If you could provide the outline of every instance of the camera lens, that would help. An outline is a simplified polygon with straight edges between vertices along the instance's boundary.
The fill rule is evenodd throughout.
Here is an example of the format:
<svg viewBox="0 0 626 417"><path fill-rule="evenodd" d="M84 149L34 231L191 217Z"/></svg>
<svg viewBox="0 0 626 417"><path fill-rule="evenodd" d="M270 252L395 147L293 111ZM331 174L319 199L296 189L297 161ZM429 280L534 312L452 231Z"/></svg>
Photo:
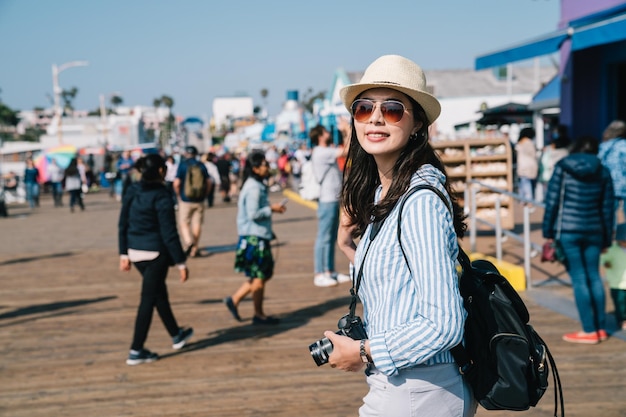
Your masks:
<svg viewBox="0 0 626 417"><path fill-rule="evenodd" d="M318 367L327 363L330 355L333 350L333 346L331 341L327 338L323 338L309 346L310 353Z"/></svg>

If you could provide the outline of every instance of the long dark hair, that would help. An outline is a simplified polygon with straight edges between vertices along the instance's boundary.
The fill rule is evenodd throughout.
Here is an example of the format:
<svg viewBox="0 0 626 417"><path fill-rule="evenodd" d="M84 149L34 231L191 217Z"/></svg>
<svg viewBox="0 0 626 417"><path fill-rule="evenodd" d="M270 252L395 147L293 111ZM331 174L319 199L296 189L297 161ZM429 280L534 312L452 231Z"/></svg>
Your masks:
<svg viewBox="0 0 626 417"><path fill-rule="evenodd" d="M256 168L260 167L264 163L266 163L265 154L259 151L254 151L247 157L243 171L242 182L242 188L248 178L251 177L255 179L260 182L263 182L264 178L255 173L251 168Z"/></svg>
<svg viewBox="0 0 626 417"><path fill-rule="evenodd" d="M158 171L161 169L165 170L166 166L164 158L157 154L148 154L141 157L135 162L135 167L141 174L141 180L147 182L159 182L163 181L163 177L162 172Z"/></svg>
<svg viewBox="0 0 626 417"><path fill-rule="evenodd" d="M65 170L65 175L68 176L74 176L79 175L79 172L77 164L77 158L75 157L73 158L72 158L68 166Z"/></svg>
<svg viewBox="0 0 626 417"><path fill-rule="evenodd" d="M365 231L367 225L373 221L380 221L386 218L402 195L408 190L412 175L425 164L429 164L446 174L446 169L429 142L427 117L422 107L414 100L409 97L413 110L414 120L423 122L421 129L414 135L410 137L407 144L401 153L393 168L391 185L386 195L378 204L374 203L375 192L380 183L377 173L377 166L373 156L367 153L361 146L357 139L354 120L351 121L352 139L350 143L341 195L342 205L350 220L349 225L354 226L353 237L360 237ZM447 174L444 188L450 196L453 206L453 218L455 231L459 239L463 237L467 227L464 221L465 217L452 190Z"/></svg>
<svg viewBox="0 0 626 417"><path fill-rule="evenodd" d="M579 137L572 145L570 149L570 154L580 153L584 153L596 155L598 154L599 146L599 141L594 137L589 135L585 135Z"/></svg>

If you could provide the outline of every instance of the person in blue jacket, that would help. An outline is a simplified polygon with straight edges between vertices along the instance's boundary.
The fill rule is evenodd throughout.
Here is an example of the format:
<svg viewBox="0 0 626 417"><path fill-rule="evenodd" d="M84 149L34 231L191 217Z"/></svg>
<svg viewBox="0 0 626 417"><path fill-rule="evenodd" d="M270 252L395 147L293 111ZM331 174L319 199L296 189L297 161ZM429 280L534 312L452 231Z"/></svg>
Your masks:
<svg viewBox="0 0 626 417"><path fill-rule="evenodd" d="M177 265L182 284L188 280L189 272L185 263L186 256L181 244L176 225L174 203L164 181L166 170L165 160L159 154L150 154L140 158L134 167L141 173L141 181L131 184L123 197L118 227L120 270L130 271L132 263L142 275L142 286L140 303L137 313L133 338L127 362L128 366L156 361L159 355L144 348L151 322L155 307L167 331L172 338L174 350L182 348L193 334L193 329L179 327L171 309L166 284L166 279L170 266Z"/></svg>
<svg viewBox="0 0 626 417"><path fill-rule="evenodd" d="M565 334L563 340L574 343L596 344L607 339L605 305L605 292L600 273L600 255L603 250L610 247L612 243L615 198L612 179L609 171L597 156L599 144L595 138L586 136L575 141L570 150L570 155L560 160L555 166L553 174L548 184L542 228L543 237L551 241L558 237L566 259L565 265L571 279L575 300L583 330Z"/></svg>

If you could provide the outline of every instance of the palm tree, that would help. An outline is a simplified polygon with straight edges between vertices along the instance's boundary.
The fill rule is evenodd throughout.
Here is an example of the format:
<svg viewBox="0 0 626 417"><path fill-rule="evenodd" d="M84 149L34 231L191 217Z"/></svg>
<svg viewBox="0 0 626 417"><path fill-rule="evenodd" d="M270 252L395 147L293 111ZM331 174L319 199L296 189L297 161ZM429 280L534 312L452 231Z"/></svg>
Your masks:
<svg viewBox="0 0 626 417"><path fill-rule="evenodd" d="M116 107L123 103L123 99L120 95L114 94L110 97L110 103L112 107Z"/></svg>
<svg viewBox="0 0 626 417"><path fill-rule="evenodd" d="M66 112L73 111L72 101L76 96L78 92L78 91L77 87L72 87L71 89L67 90L63 90L61 93L61 97L64 103L63 110L65 115Z"/></svg>
<svg viewBox="0 0 626 417"><path fill-rule="evenodd" d="M165 124L165 128L161 131L160 140L160 144L162 148L166 145L169 139L170 133L172 129L172 123L174 119L172 112L172 108L174 104L174 100L169 96L165 94L158 98L155 98L153 102L154 106L158 109L162 105L168 108L169 112L168 118Z"/></svg>
<svg viewBox="0 0 626 417"><path fill-rule="evenodd" d="M267 88L263 88L262 90L261 88L260 94L263 100L264 105L266 114L268 113L267 104L267 98L269 94L269 92Z"/></svg>
<svg viewBox="0 0 626 417"><path fill-rule="evenodd" d="M170 112L170 114L169 118L173 120L174 116L172 113L172 107L174 107L174 99L169 96L166 96L165 94L161 96L161 103L166 107L167 107Z"/></svg>

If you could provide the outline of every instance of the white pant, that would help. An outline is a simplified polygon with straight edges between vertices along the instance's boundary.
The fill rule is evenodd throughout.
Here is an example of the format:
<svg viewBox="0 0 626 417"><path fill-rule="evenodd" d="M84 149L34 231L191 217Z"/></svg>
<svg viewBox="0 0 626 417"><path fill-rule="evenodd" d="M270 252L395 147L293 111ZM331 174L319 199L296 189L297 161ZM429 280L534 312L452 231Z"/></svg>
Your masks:
<svg viewBox="0 0 626 417"><path fill-rule="evenodd" d="M359 417L470 417L475 415L477 404L474 400L468 385L464 381L455 364L442 364L430 366L421 366L400 371L398 375L389 378L372 367L366 370L367 380L370 389L367 395L363 398L364 403L359 410Z"/></svg>

